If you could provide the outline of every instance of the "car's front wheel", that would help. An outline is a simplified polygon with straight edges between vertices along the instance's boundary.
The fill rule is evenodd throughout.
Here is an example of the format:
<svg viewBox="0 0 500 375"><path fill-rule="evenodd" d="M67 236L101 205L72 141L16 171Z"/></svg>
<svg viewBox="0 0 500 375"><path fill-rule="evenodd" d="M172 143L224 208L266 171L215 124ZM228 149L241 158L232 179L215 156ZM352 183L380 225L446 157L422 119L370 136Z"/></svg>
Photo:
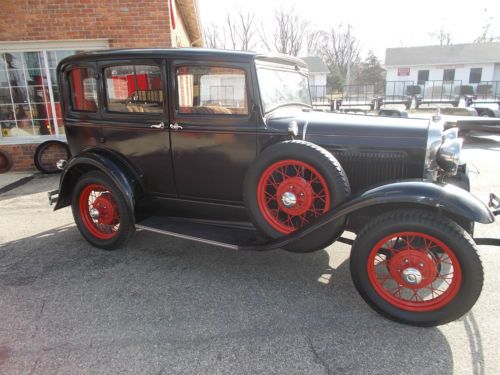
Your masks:
<svg viewBox="0 0 500 375"><path fill-rule="evenodd" d="M355 286L360 294L370 306L383 315L397 321L419 326L433 326L446 323L457 319L469 311L477 300L481 292L483 283L483 270L476 246L469 234L457 224L446 217L418 210L388 212L372 220L358 235L352 249L350 262L351 274Z"/></svg>
<svg viewBox="0 0 500 375"><path fill-rule="evenodd" d="M94 246L108 250L113 250L126 243L135 231L132 214L128 208L123 196L111 179L101 172L97 171L91 171L80 177L75 186L72 199L72 208L74 219L80 232L87 241Z"/></svg>

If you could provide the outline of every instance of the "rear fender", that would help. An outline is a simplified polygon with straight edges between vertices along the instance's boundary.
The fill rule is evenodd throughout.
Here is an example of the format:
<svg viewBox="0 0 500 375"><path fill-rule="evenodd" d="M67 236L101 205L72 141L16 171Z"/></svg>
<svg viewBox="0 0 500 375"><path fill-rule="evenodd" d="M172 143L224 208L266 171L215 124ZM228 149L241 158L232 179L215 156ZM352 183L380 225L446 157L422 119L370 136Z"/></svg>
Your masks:
<svg viewBox="0 0 500 375"><path fill-rule="evenodd" d="M136 197L140 191L143 191L140 176L127 165L117 156L111 153L103 152L93 152L90 150L71 158L61 176L59 190L59 195L54 210L58 210L71 204L73 188L80 176L89 171L94 170L99 170L108 176L115 184L121 192L131 213L135 212Z"/></svg>

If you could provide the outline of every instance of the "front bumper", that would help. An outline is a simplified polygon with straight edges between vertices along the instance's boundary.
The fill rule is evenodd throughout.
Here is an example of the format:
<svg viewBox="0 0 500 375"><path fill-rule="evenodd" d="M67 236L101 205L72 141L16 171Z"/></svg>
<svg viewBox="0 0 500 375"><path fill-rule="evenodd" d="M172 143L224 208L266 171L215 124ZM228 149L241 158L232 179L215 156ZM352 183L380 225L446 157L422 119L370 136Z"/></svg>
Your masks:
<svg viewBox="0 0 500 375"><path fill-rule="evenodd" d="M496 195L492 193L491 193L489 198L489 202L488 205L492 211L492 213L496 216L500 214L500 198Z"/></svg>

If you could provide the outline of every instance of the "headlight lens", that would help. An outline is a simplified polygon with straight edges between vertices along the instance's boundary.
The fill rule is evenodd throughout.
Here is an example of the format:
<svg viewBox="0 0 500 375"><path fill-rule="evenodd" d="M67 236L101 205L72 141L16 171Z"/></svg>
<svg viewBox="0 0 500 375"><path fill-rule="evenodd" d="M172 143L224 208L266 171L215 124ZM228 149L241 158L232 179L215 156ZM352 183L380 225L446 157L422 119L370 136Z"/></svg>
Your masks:
<svg viewBox="0 0 500 375"><path fill-rule="evenodd" d="M445 137L445 138L437 153L436 159L439 166L448 173L455 174L457 173L458 167L460 164L463 139L459 138L451 138Z"/></svg>

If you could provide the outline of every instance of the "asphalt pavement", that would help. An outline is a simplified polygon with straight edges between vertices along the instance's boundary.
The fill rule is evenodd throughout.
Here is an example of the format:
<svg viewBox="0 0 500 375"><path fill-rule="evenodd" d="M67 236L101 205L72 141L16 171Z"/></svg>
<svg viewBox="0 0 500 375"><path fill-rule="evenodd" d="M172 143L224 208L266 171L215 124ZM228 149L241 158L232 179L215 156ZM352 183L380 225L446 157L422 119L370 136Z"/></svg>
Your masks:
<svg viewBox="0 0 500 375"><path fill-rule="evenodd" d="M481 245L480 252L485 270L485 282L482 295L471 312L457 321L435 328L416 328L388 321L370 309L357 294L351 281L348 264L349 246L337 243L325 250L309 254L292 254L280 250L264 253L243 253L139 231L129 245L115 252L107 252L89 246L76 230L69 207L54 213L47 203L46 192L57 187L58 176L37 176L25 184L0 195L0 374L379 374L500 374L500 291L500 249ZM500 136L468 139L464 154L480 172L471 174L473 192L484 200L491 191L500 192ZM477 237L500 237L499 222L491 225L477 225Z"/></svg>

